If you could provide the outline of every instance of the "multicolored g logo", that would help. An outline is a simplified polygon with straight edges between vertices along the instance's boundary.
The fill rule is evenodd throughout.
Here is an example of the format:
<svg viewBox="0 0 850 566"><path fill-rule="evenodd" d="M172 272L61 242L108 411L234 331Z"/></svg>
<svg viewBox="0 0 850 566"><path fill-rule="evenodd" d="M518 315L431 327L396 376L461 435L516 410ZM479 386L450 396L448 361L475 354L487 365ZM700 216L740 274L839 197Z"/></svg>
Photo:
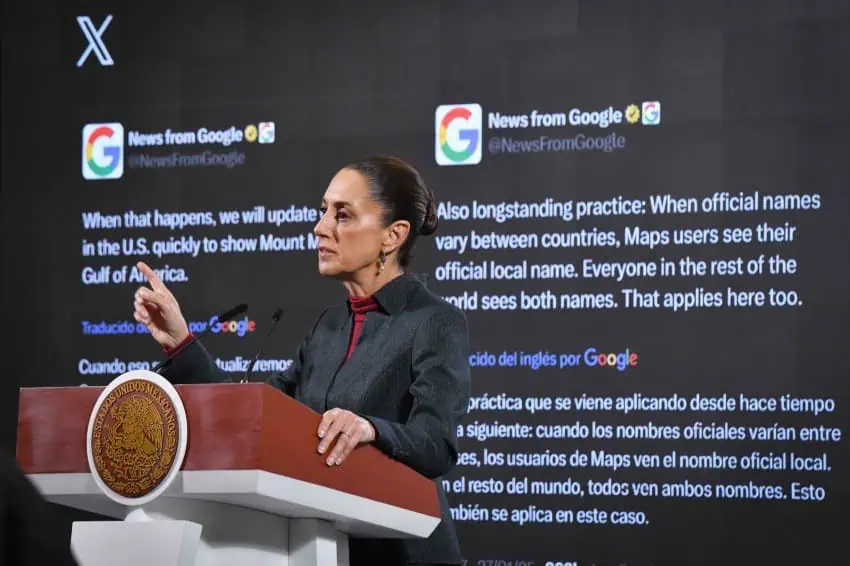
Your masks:
<svg viewBox="0 0 850 566"><path fill-rule="evenodd" d="M475 104L438 105L435 114L435 157L437 165L472 165L480 163L482 154L482 110L480 105Z"/></svg>
<svg viewBox="0 0 850 566"><path fill-rule="evenodd" d="M657 101L642 102L642 110L641 114L642 118L642 123L645 125L659 125L661 121L661 103Z"/></svg>
<svg viewBox="0 0 850 566"><path fill-rule="evenodd" d="M90 180L117 179L123 177L124 129L121 123L104 123L102 124L88 124L84 126L82 133L82 174L85 179Z"/></svg>

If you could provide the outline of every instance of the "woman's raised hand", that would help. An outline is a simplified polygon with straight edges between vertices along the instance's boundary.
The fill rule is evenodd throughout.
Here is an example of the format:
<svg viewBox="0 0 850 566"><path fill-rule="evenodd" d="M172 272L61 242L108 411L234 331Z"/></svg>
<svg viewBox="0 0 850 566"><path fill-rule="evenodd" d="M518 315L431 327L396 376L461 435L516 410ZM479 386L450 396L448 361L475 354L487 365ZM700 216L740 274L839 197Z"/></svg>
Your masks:
<svg viewBox="0 0 850 566"><path fill-rule="evenodd" d="M150 284L150 288L143 286L136 290L134 298L134 316L135 320L145 325L156 342L165 349L173 349L189 336L189 330L186 321L182 314L177 300L151 268L143 262L138 262L137 267Z"/></svg>

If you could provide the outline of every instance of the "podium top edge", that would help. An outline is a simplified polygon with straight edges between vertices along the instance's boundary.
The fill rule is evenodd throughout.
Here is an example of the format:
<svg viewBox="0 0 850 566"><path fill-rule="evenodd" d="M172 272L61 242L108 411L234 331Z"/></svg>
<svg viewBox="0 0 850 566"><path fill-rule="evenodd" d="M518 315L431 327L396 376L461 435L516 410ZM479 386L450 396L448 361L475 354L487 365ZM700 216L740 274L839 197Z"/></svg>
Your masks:
<svg viewBox="0 0 850 566"><path fill-rule="evenodd" d="M269 384L264 382L257 381L248 383L230 382L188 383L190 384L177 383L173 383L174 387L179 388L190 387L194 388L205 387L236 386L249 387L266 386L273 387ZM109 384L90 385L86 384L84 385L68 385L64 386L54 385L32 386L23 386L19 387L19 391L28 390L74 390L97 389L102 389Z"/></svg>

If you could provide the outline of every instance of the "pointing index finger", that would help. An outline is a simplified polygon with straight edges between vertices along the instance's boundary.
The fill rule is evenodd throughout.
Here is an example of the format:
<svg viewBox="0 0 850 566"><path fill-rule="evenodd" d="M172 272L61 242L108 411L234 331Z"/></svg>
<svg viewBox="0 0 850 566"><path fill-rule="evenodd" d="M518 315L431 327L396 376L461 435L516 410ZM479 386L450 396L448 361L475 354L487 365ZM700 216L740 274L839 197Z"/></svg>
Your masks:
<svg viewBox="0 0 850 566"><path fill-rule="evenodd" d="M138 262L137 267L140 271L150 283L152 288L156 291L166 290L165 285L152 269L144 262Z"/></svg>

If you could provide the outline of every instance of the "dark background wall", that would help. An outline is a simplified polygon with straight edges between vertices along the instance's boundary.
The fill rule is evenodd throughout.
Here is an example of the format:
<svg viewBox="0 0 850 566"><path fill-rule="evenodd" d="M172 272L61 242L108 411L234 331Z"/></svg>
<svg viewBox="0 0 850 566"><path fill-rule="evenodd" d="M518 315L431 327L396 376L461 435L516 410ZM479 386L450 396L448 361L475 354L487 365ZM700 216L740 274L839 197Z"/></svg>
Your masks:
<svg viewBox="0 0 850 566"><path fill-rule="evenodd" d="M692 564L836 564L828 555L844 550L842 516L848 505L847 378L848 142L850 80L850 6L845 2L580 2L387 2L128 4L42 1L5 3L3 23L2 272L5 323L0 440L13 451L19 386L105 384L126 365L114 364L92 374L86 362L154 362L161 354L151 339L110 324L132 320L133 283L85 284L85 268L119 270L141 258L156 268L181 268L186 280L169 284L189 319L200 323L237 302L248 301L255 332L213 335L205 343L223 360L252 357L276 305L285 308L284 320L262 358L284 365L322 307L345 298L341 287L317 276L313 249L223 253L221 239L308 235L311 222L223 225L219 212L317 207L329 179L345 162L368 153L395 153L417 166L443 203L470 207L519 202L507 220L451 217L465 209L446 206L438 236L466 236L477 249L447 250L448 240L421 241L415 269L428 275L430 288L457 301L466 294L474 352L495 354L473 359L474 401L461 440L465 458L447 480L469 563ZM135 134L247 128L274 121L274 142L133 147ZM97 181L84 178L84 126L120 122L122 177ZM462 129L473 128L481 162L445 167L438 162L438 106L478 103L480 128L457 121L447 131L451 148L463 150ZM620 111L621 123L496 128L536 113L604 110ZM125 211L209 212L216 225L126 227ZM155 256L132 247L141 236L149 244L183 238L219 242L218 250ZM88 43L76 18L84 16L97 28L111 15L101 39L114 64L102 65L95 54L76 66ZM684 410L622 410L617 400L683 398ZM586 260L657 269L617 279L585 266ZM588 349L638 360L627 368L589 366L584 360ZM579 219L522 208L548 199L586 211ZM661 196L693 197L698 210L660 213ZM85 228L84 214L119 214L121 228ZM186 165L207 150L238 163L233 167ZM733 410L710 411L689 401L726 396L737 401ZM776 411L741 411L740 396L775 400ZM744 469L756 453L776 456L785 469ZM795 228L791 241L765 241L762 224ZM570 278L533 277L542 264L576 267ZM518 278L493 280L492 263L527 266ZM731 305L732 292L763 293L763 305ZM485 249L482 235L525 234L497 249ZM758 204L754 210L724 209L723 192ZM550 309L523 303L522 296L548 292L555 297ZM486 277L451 276L472 262L488 266ZM716 230L719 241L682 242L697 229ZM584 395L611 401L611 408L580 409ZM818 408L780 405L784 397L818 400ZM567 491L561 494L510 493L528 477L528 489ZM104 239L120 245L118 255L104 256L96 244ZM106 164L109 141L92 146L97 164ZM794 455L826 470L791 469ZM547 247L543 235L555 233L570 245ZM610 205L620 200L639 201L637 213ZM543 353L513 362L501 352ZM682 456L713 456L686 469ZM637 105L637 124L623 117L630 104ZM758 426L786 437L760 439ZM803 440L813 426L826 438ZM670 241L648 245L664 230ZM635 306L632 289L648 300Z"/></svg>

